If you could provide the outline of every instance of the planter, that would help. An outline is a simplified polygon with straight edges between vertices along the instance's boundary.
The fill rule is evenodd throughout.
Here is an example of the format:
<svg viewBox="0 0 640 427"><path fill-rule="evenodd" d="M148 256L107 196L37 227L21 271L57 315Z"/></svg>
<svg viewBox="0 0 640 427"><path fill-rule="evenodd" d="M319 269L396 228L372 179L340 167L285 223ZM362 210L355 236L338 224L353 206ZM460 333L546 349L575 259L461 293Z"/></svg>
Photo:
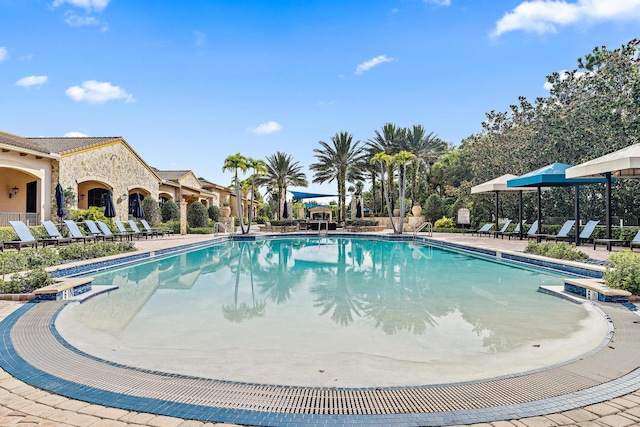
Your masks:
<svg viewBox="0 0 640 427"><path fill-rule="evenodd" d="M414 217L419 217L422 211L422 209L420 205L414 205L411 210Z"/></svg>
<svg viewBox="0 0 640 427"><path fill-rule="evenodd" d="M229 218L231 213L231 208L228 206L224 206L220 209L221 211L221 213L224 218Z"/></svg>
<svg viewBox="0 0 640 427"><path fill-rule="evenodd" d="M393 216L395 217L399 217L400 215L400 209L397 208L393 210Z"/></svg>

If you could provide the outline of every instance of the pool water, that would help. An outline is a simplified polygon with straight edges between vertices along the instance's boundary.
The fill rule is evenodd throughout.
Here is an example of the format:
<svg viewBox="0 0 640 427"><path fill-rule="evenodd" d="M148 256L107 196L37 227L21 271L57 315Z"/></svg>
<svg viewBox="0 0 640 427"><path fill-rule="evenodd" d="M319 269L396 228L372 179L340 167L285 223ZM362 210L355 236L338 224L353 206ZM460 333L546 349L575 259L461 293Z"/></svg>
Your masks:
<svg viewBox="0 0 640 427"><path fill-rule="evenodd" d="M65 308L55 323L62 336L79 349L108 360L138 367L220 379L273 384L351 387L425 384L473 380L535 369L575 357L599 345L607 331L606 320L588 304L577 305L536 291L540 285L562 285L561 276L418 244L381 240L326 237L228 242L171 257L94 275L94 285L118 285L120 289Z"/></svg>

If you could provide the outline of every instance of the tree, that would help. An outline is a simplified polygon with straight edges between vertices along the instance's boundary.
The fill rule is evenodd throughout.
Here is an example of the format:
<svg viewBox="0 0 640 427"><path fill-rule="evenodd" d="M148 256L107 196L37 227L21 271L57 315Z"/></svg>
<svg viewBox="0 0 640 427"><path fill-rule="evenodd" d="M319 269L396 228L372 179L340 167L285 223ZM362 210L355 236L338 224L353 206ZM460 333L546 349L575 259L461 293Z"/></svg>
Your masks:
<svg viewBox="0 0 640 427"><path fill-rule="evenodd" d="M385 178L386 172L390 164L392 164L392 157L383 151L381 151L375 155L370 160L371 164L377 165L379 167L382 190L386 203L388 215L393 229L394 234L397 234L396 226L393 220L393 217L391 205L389 202L389 196L387 187L385 184Z"/></svg>
<svg viewBox="0 0 640 427"><path fill-rule="evenodd" d="M253 172L250 178L250 187L251 195L249 212L248 219L247 234L250 230L251 225L253 218L253 212L254 202L256 191L256 179L265 174L267 171L266 163L262 160L258 160L250 158L247 158L247 167L253 170Z"/></svg>
<svg viewBox="0 0 640 427"><path fill-rule="evenodd" d="M144 215L144 219L148 221L151 226L156 226L160 223L161 219L161 214L159 205L157 201L150 197L146 197L142 200L141 204L143 209Z"/></svg>
<svg viewBox="0 0 640 427"><path fill-rule="evenodd" d="M163 205L161 209L162 219L163 222L176 221L180 219L180 211L176 203L171 200L167 200Z"/></svg>
<svg viewBox="0 0 640 427"><path fill-rule="evenodd" d="M207 210L203 204L197 201L191 204L187 212L187 220L189 227L193 228L197 228L206 227L207 223L208 214Z"/></svg>
<svg viewBox="0 0 640 427"><path fill-rule="evenodd" d="M416 159L412 164L409 172L411 184L411 204L414 205L416 200L416 190L419 172L422 167L429 171L434 162L442 155L446 152L446 143L431 132L427 134L426 130L420 125L413 125L413 127L406 130L407 151L415 155Z"/></svg>
<svg viewBox="0 0 640 427"><path fill-rule="evenodd" d="M341 132L334 135L331 139L332 145L323 141L318 141L322 148L313 150L318 161L310 165L310 170L315 172L313 183L320 183L336 181L338 189L338 221L341 222L345 220L346 216L346 208L345 204L346 192L346 182L354 182L358 180L364 179L364 165L366 154L364 148L360 146L360 141L353 142L353 136L347 132Z"/></svg>
<svg viewBox="0 0 640 427"><path fill-rule="evenodd" d="M407 165L408 165L416 159L415 155L405 150L402 150L392 158L393 163L399 167L398 181L400 206L400 216L399 221L398 234L402 234L404 221L405 211L406 174Z"/></svg>
<svg viewBox="0 0 640 427"><path fill-rule="evenodd" d="M299 165L299 162L294 162L292 156L279 151L267 157L267 164L266 162L267 171L266 175L259 178L261 185L266 185L270 192L277 192L279 201L279 218L282 218L282 214L286 195L286 191L289 186L298 186L305 187L309 184L306 177L302 170L302 166Z"/></svg>
<svg viewBox="0 0 640 427"><path fill-rule="evenodd" d="M234 181L236 201L238 216L240 219L240 225L242 234L246 234L249 230L245 230L243 218L244 218L242 206L242 198L240 190L240 184L238 178L238 172L239 168L243 173L248 170L247 158L238 153L228 156L225 160L222 169L223 171L232 170L234 171Z"/></svg>

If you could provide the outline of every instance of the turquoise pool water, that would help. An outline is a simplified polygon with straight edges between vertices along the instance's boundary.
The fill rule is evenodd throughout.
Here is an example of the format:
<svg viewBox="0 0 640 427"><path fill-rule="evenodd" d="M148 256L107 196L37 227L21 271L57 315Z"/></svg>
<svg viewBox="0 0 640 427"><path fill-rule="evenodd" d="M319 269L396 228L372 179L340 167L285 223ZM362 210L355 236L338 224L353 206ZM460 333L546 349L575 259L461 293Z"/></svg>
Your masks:
<svg viewBox="0 0 640 427"><path fill-rule="evenodd" d="M120 289L68 307L59 316L56 325L63 337L81 350L112 361L145 368L238 381L277 384L355 387L377 385L412 385L477 379L534 369L575 357L599 345L607 329L605 320L587 304L579 305L537 292L539 285L562 285L561 276L422 245L394 241L324 237L230 242L171 257L94 275L94 285L118 285Z"/></svg>

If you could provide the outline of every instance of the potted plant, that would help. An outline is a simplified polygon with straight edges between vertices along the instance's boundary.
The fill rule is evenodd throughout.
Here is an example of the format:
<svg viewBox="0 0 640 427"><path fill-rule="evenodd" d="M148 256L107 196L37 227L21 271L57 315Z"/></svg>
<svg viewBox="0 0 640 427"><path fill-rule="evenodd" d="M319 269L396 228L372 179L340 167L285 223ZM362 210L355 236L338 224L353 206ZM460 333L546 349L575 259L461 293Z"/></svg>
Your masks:
<svg viewBox="0 0 640 427"><path fill-rule="evenodd" d="M229 218L231 213L231 209L229 205L230 205L228 197L223 201L223 205L221 209L220 208L221 213L224 218Z"/></svg>

